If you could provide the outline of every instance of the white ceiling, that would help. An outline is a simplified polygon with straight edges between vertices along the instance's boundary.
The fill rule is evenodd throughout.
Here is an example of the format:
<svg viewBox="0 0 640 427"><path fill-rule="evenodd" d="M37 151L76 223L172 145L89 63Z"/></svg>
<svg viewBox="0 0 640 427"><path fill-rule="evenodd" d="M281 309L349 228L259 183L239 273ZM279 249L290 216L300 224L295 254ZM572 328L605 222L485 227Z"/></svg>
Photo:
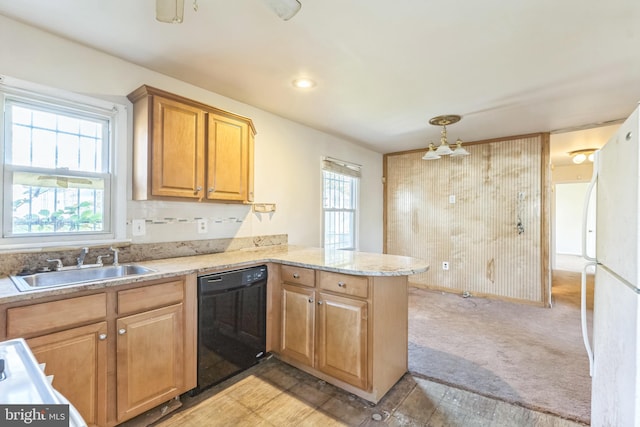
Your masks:
<svg viewBox="0 0 640 427"><path fill-rule="evenodd" d="M605 123L627 117L640 99L640 3L636 0L589 1L579 0L482 1L378 0L302 0L302 10L289 21L282 21L260 0L200 0L197 13L191 8L193 0L185 0L185 22L177 25L157 23L154 18L154 0L0 0L0 14L35 26L193 84L361 144L382 153L426 147L429 140L438 141L440 129L428 124L428 118L443 114L462 114L462 121L448 128L450 139L477 140ZM301 75L318 81L314 89L303 91L292 88L291 81Z"/></svg>

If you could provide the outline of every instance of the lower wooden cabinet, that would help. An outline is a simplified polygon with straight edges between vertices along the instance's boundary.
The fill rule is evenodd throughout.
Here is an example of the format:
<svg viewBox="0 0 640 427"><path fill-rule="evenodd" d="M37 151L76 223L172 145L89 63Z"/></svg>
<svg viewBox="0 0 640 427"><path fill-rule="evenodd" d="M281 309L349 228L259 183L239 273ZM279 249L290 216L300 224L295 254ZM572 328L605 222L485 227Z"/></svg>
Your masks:
<svg viewBox="0 0 640 427"><path fill-rule="evenodd" d="M107 322L100 322L95 324L75 328L30 339L27 342L38 362L46 364L45 371L46 375L54 375L53 385L60 392L73 404L83 417L88 426L103 426L107 423Z"/></svg>
<svg viewBox="0 0 640 427"><path fill-rule="evenodd" d="M281 326L280 355L315 369L339 380L362 389L368 389L368 300L341 296L315 290L313 276L307 275L308 271L297 269L291 274L285 269L284 280L295 279L296 285L284 281L281 285ZM365 296L368 285L366 276L364 280ZM306 273L307 279L301 280Z"/></svg>
<svg viewBox="0 0 640 427"><path fill-rule="evenodd" d="M183 333L184 325L182 313L183 309L182 303L117 319L117 405L118 421L123 421L154 407L180 394L183 390L183 356L184 346Z"/></svg>
<svg viewBox="0 0 640 427"><path fill-rule="evenodd" d="M0 331L0 340L24 337L39 363L46 363L45 374L54 376L53 384L78 410L89 426L107 427L116 425L163 403L196 386L197 324L196 291L195 274L175 278L135 284L84 296L55 300L42 303L0 307L0 324L7 326Z"/></svg>
<svg viewBox="0 0 640 427"><path fill-rule="evenodd" d="M278 303L280 332L277 356L284 361L324 380L376 404L392 386L404 375L408 367L408 297L406 276L358 276L283 265L280 270L276 306Z"/></svg>
<svg viewBox="0 0 640 427"><path fill-rule="evenodd" d="M283 316L282 314L281 340L280 353L307 365L313 366L314 362L315 318L314 290L284 283L282 286L281 299Z"/></svg>
<svg viewBox="0 0 640 427"><path fill-rule="evenodd" d="M319 293L317 317L318 332L317 337L317 369L333 377L363 389L367 388L367 380L368 306L367 301L337 296L325 293Z"/></svg>

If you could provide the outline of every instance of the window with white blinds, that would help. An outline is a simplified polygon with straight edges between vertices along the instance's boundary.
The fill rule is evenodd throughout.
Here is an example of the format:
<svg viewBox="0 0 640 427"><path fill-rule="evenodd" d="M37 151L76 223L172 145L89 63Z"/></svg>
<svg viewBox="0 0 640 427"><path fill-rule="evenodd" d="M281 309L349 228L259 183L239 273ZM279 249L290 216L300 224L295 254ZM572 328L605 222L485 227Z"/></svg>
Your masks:
<svg viewBox="0 0 640 427"><path fill-rule="evenodd" d="M358 195L359 179L361 175L361 169L359 165L325 157L323 162L323 246L327 249L343 249L352 250L356 249Z"/></svg>
<svg viewBox="0 0 640 427"><path fill-rule="evenodd" d="M123 147L126 143L126 113L123 107L101 100L24 83L14 79L2 78L0 82L0 105L4 111L0 119L0 149L3 153L0 169L3 179L0 194L2 200L0 245L24 244L39 245L64 241L112 240L121 236L114 225L117 216L122 222L126 199L113 189L123 187L125 175L116 176L116 143Z"/></svg>

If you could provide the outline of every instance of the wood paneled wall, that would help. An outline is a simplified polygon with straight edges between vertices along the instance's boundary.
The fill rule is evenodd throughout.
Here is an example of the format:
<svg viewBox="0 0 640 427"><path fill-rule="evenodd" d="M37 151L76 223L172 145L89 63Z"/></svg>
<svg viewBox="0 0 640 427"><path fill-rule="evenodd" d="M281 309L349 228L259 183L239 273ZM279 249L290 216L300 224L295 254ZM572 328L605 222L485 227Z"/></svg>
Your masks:
<svg viewBox="0 0 640 427"><path fill-rule="evenodd" d="M548 218L549 162L548 134L536 134L471 144L466 147L472 156L426 161L421 159L424 151L385 154L385 253L420 257L431 264L430 271L408 278L413 285L475 295L486 295L547 305L549 289L548 250L549 241ZM442 270L443 261L449 262L449 271ZM522 222L523 232L519 234L518 219ZM449 199L455 196L455 204Z"/></svg>

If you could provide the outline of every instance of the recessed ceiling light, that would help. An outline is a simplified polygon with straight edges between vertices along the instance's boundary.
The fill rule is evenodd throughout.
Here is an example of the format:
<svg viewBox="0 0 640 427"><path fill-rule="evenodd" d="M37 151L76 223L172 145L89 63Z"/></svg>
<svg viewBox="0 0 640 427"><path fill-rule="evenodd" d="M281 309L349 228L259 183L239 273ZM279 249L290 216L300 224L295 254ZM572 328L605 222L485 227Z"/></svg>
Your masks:
<svg viewBox="0 0 640 427"><path fill-rule="evenodd" d="M302 89L307 89L312 88L316 86L316 82L310 79L305 78L301 78L299 79L295 79L292 83L294 87Z"/></svg>

